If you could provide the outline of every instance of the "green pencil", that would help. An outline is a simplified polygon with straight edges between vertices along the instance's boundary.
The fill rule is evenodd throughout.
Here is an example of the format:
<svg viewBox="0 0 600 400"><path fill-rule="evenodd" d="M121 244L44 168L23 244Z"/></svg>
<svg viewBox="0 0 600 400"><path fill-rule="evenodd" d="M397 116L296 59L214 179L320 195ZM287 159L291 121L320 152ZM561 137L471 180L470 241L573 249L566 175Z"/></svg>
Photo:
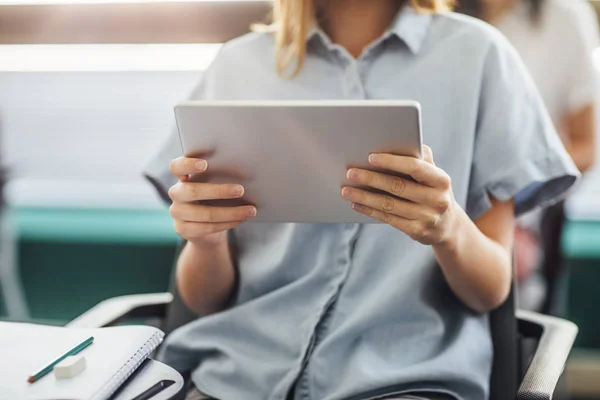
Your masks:
<svg viewBox="0 0 600 400"><path fill-rule="evenodd" d="M93 343L94 339L93 337L90 337L85 340L71 349L56 359L46 366L42 368L34 374L28 378L28 383L34 383L42 377L51 372L55 365L56 365L66 358L70 356L74 355L80 352L87 347Z"/></svg>

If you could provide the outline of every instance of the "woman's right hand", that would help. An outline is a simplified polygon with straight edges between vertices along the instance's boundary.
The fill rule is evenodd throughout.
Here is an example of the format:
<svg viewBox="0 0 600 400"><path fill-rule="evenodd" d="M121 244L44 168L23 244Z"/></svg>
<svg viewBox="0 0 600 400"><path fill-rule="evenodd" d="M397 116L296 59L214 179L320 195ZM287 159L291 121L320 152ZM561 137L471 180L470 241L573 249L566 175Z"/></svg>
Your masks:
<svg viewBox="0 0 600 400"><path fill-rule="evenodd" d="M190 182L190 175L202 174L209 167L205 160L193 158L181 157L170 162L170 171L179 181L169 189L169 196L172 201L170 213L174 220L175 231L183 238L196 245L203 246L217 246L226 242L226 232L255 216L257 211L254 206L227 207L216 207L198 204L200 200L234 199L242 197L245 189L240 185L232 184L219 184Z"/></svg>

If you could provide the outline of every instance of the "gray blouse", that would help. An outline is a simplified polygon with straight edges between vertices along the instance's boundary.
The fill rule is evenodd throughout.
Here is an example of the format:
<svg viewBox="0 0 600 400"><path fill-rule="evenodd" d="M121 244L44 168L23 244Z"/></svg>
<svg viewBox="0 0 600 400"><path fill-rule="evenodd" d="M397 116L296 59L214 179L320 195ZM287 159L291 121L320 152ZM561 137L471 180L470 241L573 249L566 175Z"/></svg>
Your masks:
<svg viewBox="0 0 600 400"><path fill-rule="evenodd" d="M230 233L236 243L239 286L232 308L217 314L203 317L171 333L161 351L162 360L190 374L200 391L223 400L284 400L291 390L294 399L365 399L412 390L430 390L448 393L462 400L482 400L488 397L492 350L487 316L473 313L453 294L437 265L431 248L415 242L402 233L383 224L244 224ZM286 80L275 74L274 39L269 33L251 33L226 44L190 98L201 100L412 99L422 103L424 142L433 149L435 163L451 176L455 198L474 221L490 208L490 195L502 201L515 197L517 214L551 202L573 185L579 174L560 141L528 73L514 50L496 30L481 22L451 13L433 15L419 14L407 7L400 13L385 35L368 47L357 61L316 28L307 37L308 52L305 66L297 78ZM175 182L168 172L168 162L182 153L174 134L149 165L146 174L163 192Z"/></svg>

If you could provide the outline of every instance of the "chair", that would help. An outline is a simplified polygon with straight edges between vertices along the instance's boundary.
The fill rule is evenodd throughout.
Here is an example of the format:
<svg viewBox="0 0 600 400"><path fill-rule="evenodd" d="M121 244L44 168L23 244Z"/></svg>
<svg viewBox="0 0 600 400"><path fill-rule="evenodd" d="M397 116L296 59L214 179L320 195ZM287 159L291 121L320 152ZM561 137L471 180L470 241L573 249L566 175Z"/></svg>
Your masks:
<svg viewBox="0 0 600 400"><path fill-rule="evenodd" d="M555 315L559 315L562 310L560 302L562 294L560 285L563 281L567 272L564 268L565 264L563 259L561 241L563 233L563 229L566 219L564 205L563 201L547 208L543 214L541 224L541 240L544 257L541 270L547 286L546 295L540 311L545 314Z"/></svg>
<svg viewBox="0 0 600 400"><path fill-rule="evenodd" d="M5 199L5 189L8 179L8 171L4 165L4 161L0 159L0 316L4 310L7 317L14 320L26 320L29 316L28 308L18 269L17 250L17 245L15 236L13 219L11 214L7 209L7 205ZM3 140L2 120L0 117L0 145L4 145Z"/></svg>
<svg viewBox="0 0 600 400"><path fill-rule="evenodd" d="M547 400L552 399L578 331L577 326L569 321L528 311L515 311L514 286L508 299L500 308L491 313L490 321L495 355L492 368L490 400ZM100 327L126 323L132 320L159 318L161 328L168 334L178 327L196 318L194 314L185 307L174 286L170 293L147 294L123 296L105 300L68 324L69 327ZM535 339L537 344L531 355L525 350L527 342Z"/></svg>

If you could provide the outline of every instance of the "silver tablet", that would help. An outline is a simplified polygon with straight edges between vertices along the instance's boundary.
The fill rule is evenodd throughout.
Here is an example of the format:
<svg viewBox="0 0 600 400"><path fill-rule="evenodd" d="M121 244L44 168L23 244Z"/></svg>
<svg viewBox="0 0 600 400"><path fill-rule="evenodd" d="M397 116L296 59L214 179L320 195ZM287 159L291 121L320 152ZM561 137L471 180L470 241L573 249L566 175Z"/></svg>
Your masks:
<svg viewBox="0 0 600 400"><path fill-rule="evenodd" d="M231 205L254 204L259 212L253 222L272 222L373 223L378 222L352 210L349 202L341 197L340 190L343 185L352 185L345 177L348 167L358 167L373 170L367 159L371 152L384 152L421 158L421 137L420 104L413 101L269 101L183 102L174 108L183 151L186 156L204 158L209 162L208 172L195 176L193 180L220 183L239 183L245 187L244 199L205 202L214 205Z"/></svg>

